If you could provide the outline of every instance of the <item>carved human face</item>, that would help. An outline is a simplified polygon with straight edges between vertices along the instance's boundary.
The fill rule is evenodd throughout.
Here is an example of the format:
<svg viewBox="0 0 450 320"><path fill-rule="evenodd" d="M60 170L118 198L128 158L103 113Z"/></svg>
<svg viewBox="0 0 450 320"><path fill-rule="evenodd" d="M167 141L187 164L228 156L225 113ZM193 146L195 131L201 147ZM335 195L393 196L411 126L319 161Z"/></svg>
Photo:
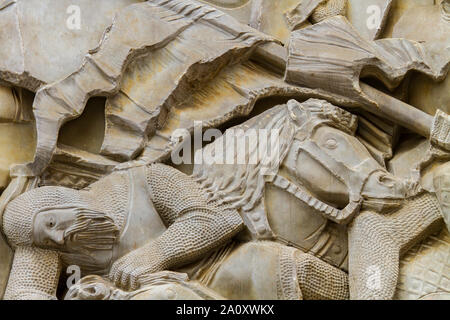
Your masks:
<svg viewBox="0 0 450 320"><path fill-rule="evenodd" d="M103 271L109 266L112 258L112 251L115 244L119 237L119 230L113 219L106 214L86 208L74 207L56 209L39 212L35 217L33 227L33 241L36 246L46 249L56 250L60 252L63 263L70 265L74 264L79 265L82 270L90 270Z"/></svg>
<svg viewBox="0 0 450 320"><path fill-rule="evenodd" d="M52 249L69 253L73 253L88 252L97 250L110 250L117 239L119 233L119 229L115 224L113 219L106 214L88 209L75 207L69 207L42 211L37 214L34 220L33 231L33 239L35 245L46 249Z"/></svg>
<svg viewBox="0 0 450 320"><path fill-rule="evenodd" d="M34 243L37 247L50 248L60 250L65 250L65 233L68 228L73 225L76 219L76 211L64 209L54 209L56 210L43 211L38 213L35 218L33 231Z"/></svg>

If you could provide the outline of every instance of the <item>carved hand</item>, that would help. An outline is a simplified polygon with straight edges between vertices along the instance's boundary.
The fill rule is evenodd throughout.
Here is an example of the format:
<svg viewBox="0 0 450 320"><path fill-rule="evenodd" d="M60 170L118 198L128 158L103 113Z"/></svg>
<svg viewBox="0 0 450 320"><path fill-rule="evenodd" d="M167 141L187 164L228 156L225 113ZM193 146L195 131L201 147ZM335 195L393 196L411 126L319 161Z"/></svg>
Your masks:
<svg viewBox="0 0 450 320"><path fill-rule="evenodd" d="M156 241L148 244L131 252L117 260L112 266L109 274L109 278L116 286L125 290L135 290L139 288L141 284L141 278L146 275L164 270L164 265L161 258L162 256L159 252Z"/></svg>

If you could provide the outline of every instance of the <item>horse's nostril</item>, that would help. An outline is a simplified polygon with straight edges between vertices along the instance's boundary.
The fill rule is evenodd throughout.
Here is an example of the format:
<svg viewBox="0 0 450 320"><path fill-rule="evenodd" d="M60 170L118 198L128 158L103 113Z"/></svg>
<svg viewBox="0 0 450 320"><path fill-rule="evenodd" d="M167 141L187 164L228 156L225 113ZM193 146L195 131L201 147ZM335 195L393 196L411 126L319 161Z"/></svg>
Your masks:
<svg viewBox="0 0 450 320"><path fill-rule="evenodd" d="M90 287L86 288L86 291L91 294L95 294L97 290L96 289L95 287Z"/></svg>
<svg viewBox="0 0 450 320"><path fill-rule="evenodd" d="M380 183L387 187L392 188L393 188L395 184L393 180L389 177L386 175L381 175L378 180L379 180Z"/></svg>

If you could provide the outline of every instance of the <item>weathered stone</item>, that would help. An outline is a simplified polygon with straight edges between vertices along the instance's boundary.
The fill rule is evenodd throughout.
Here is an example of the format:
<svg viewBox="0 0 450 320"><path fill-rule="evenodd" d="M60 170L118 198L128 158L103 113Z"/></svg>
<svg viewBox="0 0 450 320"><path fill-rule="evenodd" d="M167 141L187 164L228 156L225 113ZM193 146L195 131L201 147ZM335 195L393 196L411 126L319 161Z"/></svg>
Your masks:
<svg viewBox="0 0 450 320"><path fill-rule="evenodd" d="M334 16L338 15L345 16L357 30L362 37L368 40L373 40L378 38L382 32L391 8L392 0L302 0L296 8L286 14L286 17L291 30L293 30L307 26L308 21L312 23L317 23Z"/></svg>
<svg viewBox="0 0 450 320"><path fill-rule="evenodd" d="M37 150L34 162L27 166L30 174L40 174L50 162L57 143L57 134L62 124L72 118L79 116L83 111L88 98L97 95L111 95L117 93L126 67L137 57L147 54L160 54L178 42L192 43L198 50L192 50L192 55L177 57L176 52L171 52L176 58L165 56L159 65L160 69L172 60L181 62L168 71L160 74L165 85L146 98L154 100L147 112L158 114L165 101L182 97L184 88L199 85L211 78L227 64L235 63L245 59L255 45L270 41L269 37L240 23L219 11L191 0L174 0L170 2L157 0L127 7L118 13L112 27L108 29L99 48L86 56L85 61L81 68L66 78L38 90L33 107L37 126ZM130 19L136 22L132 29L129 24ZM158 80L158 73L153 76Z"/></svg>
<svg viewBox="0 0 450 320"><path fill-rule="evenodd" d="M80 117L64 124L61 129L59 135L58 143L71 146L81 150L96 154L100 153L100 150L104 139L105 131L105 98L92 98L87 102L85 111L83 113Z"/></svg>
<svg viewBox="0 0 450 320"><path fill-rule="evenodd" d="M353 99L369 112L391 119L411 130L429 138L435 136L433 122L446 118L437 114L434 121L431 116L368 85L359 80L363 77L372 77L376 78L392 91L399 85L409 71L415 70L427 75L435 81L444 80L450 67L450 50L443 51L441 56L437 54L435 45L425 45L405 39L386 39L369 42L365 40L353 29L344 17L333 17L313 26L293 32L289 47L289 54L286 71L286 81L295 84L314 88L318 87L336 95ZM446 148L448 137L446 130L449 125L444 120L438 127L436 134L440 136L443 140L437 143L441 147ZM318 36L315 34L321 34L320 47L317 47Z"/></svg>
<svg viewBox="0 0 450 320"><path fill-rule="evenodd" d="M274 37L282 42L286 42L289 38L290 29L288 21L285 18L285 14L296 6L300 0L279 0L275 1L259 0L237 0L233 1L223 0L200 0L211 5L234 17L239 21Z"/></svg>
<svg viewBox="0 0 450 320"><path fill-rule="evenodd" d="M349 0L348 3L347 17L352 24L356 29L360 35L368 40L374 40L380 37L384 29L392 4L396 0Z"/></svg>
<svg viewBox="0 0 450 320"><path fill-rule="evenodd" d="M293 32L290 40L288 64L286 74L286 81L310 87L319 87L336 94L349 97L363 104L367 98L359 87L360 77L376 76L390 89L397 87L408 71L416 70L426 74L436 80L441 80L445 78L450 65L450 52L444 52L442 57L437 59L430 48L425 48L419 43L402 39L388 39L371 42L365 40L354 30L346 19L342 17L334 17L313 26ZM320 36L320 47L316 46Z"/></svg>
<svg viewBox="0 0 450 320"><path fill-rule="evenodd" d="M111 173L118 163L102 156L84 151L80 149L64 145L59 145L57 149L50 165L44 172L41 177L40 185L45 186L62 186L75 189L82 189L97 181L107 174Z"/></svg>
<svg viewBox="0 0 450 320"><path fill-rule="evenodd" d="M0 265L0 299L2 299L5 290L7 285L10 269L12 262L13 257L13 253L10 247L9 247L2 234L0 234L0 258L1 256Z"/></svg>
<svg viewBox="0 0 450 320"><path fill-rule="evenodd" d="M0 158L0 189L4 189L8 185L11 165L16 164L26 163L32 160L34 155L36 142L35 129L33 124L4 123L0 123L0 152L2 155Z"/></svg>
<svg viewBox="0 0 450 320"><path fill-rule="evenodd" d="M389 38L393 37L393 30L399 20L406 11L410 9L415 7L428 6L432 6L437 2L434 0L394 0L392 3L391 9L384 29L381 38Z"/></svg>
<svg viewBox="0 0 450 320"><path fill-rule="evenodd" d="M17 104L12 89L7 87L0 87L0 120L5 121L11 121L15 119L16 118L17 110L16 106Z"/></svg>
<svg viewBox="0 0 450 320"><path fill-rule="evenodd" d="M12 88L0 86L0 122L13 122L18 123L31 122L33 121L32 106L34 95L29 91L18 88Z"/></svg>
<svg viewBox="0 0 450 320"><path fill-rule="evenodd" d="M0 0L0 82L10 84L0 90L0 299L76 299L80 300L211 299L448 299L450 204L450 122L445 89L450 60L446 35L450 0L420 8L426 1L409 1L410 9L402 12L404 1L364 0L198 0L99 1L99 11L90 10L92 2L74 0L74 11L63 11L70 3L64 0L51 7L51 1ZM410 14L437 20L434 35L427 26L418 31ZM89 28L79 35L75 32L77 4L81 10L81 24ZM71 288L63 273L74 272L83 278ZM403 38L377 39L393 31ZM423 74L431 82L426 82L416 75Z"/></svg>
<svg viewBox="0 0 450 320"><path fill-rule="evenodd" d="M401 263L398 288L395 298L401 300L410 300L425 299L430 295L442 295L444 300L448 300L448 293L450 290L450 283L448 277L448 258L450 254L450 236L448 230L444 230L438 234L430 237L410 250Z"/></svg>
<svg viewBox="0 0 450 320"><path fill-rule="evenodd" d="M429 43L439 48L435 51L444 56L446 51L450 51L450 8L447 19L443 18L444 13L440 5L431 5L413 7L404 11L401 17L395 25L392 32L392 37L406 38L416 41ZM447 113L450 112L450 77L438 83L425 75L416 74L411 77L409 96L409 103L426 112L431 115L435 115L436 111L440 109ZM432 20L435 23L427 23Z"/></svg>
<svg viewBox="0 0 450 320"><path fill-rule="evenodd" d="M95 2L83 0L61 0L57 1L45 0L4 0L0 5L0 41L2 45L0 49L0 73L3 79L13 84L24 87L35 92L41 85L59 80L78 70L83 61L85 55L88 51L97 47L105 30L112 22L116 11L140 0L100 0Z"/></svg>

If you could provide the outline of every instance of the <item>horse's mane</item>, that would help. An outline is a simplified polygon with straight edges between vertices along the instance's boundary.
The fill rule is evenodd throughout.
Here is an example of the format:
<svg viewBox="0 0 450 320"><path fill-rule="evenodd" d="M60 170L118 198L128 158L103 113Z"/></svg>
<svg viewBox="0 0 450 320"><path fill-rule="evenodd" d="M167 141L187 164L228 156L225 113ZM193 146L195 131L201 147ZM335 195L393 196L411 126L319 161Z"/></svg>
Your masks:
<svg viewBox="0 0 450 320"><path fill-rule="evenodd" d="M239 126L232 128L237 132L241 130L245 135L252 129L257 130L262 129L269 130L279 130L279 157L270 157L270 145L262 142L258 137L255 144L246 143L245 154L245 164L224 164L219 165L215 164L209 165L203 164L195 166L193 177L196 181L200 183L210 196L210 200L229 205L233 208L241 208L245 211L249 211L254 208L263 195L266 175L262 174L263 167L277 171L288 151L293 140L295 132L294 124L289 116L286 105L281 105L271 109ZM212 153L217 144L224 148L223 154L234 152L225 156L238 160L237 152L241 152L244 150L237 150L236 146L230 148L230 144L236 141L230 138L228 129L226 134L204 148L202 152ZM248 161L253 158L257 161Z"/></svg>
<svg viewBox="0 0 450 320"><path fill-rule="evenodd" d="M260 202L263 197L267 177L276 174L288 153L295 136L300 132L310 133L312 128L320 124L327 124L352 134L356 131L357 122L356 117L345 111L322 100L311 99L301 104L293 99L286 104L277 106L253 118L239 126L232 128L235 133L240 131L245 135L251 130L257 130L264 129L268 131L277 130L279 134L277 154L274 156L270 149L274 147L271 143L265 143L258 138L254 144L247 145L245 149L245 164L225 164L217 165L197 164L194 169L193 177L207 192L211 200L247 212L253 210ZM217 147L221 148L224 154L232 152L226 156L237 159L236 147L230 147L230 143L234 143L234 139L227 138L230 128L226 134L204 148L203 152L213 154ZM257 161L248 161L252 159Z"/></svg>

